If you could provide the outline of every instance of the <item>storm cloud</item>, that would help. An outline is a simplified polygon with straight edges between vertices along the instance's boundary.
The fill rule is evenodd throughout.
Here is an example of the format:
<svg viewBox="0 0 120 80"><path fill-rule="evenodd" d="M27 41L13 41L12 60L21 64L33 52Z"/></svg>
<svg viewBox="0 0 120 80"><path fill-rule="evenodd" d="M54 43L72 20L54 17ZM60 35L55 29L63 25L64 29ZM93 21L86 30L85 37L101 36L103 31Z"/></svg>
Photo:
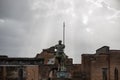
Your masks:
<svg viewBox="0 0 120 80"><path fill-rule="evenodd" d="M113 49L120 49L120 44L119 46L120 40L119 36L120 34L120 1L118 0L0 0L0 55L6 55L14 57L16 56L23 57L34 57L37 53L41 53L42 49L47 48L53 46L58 43L56 42L61 39L62 41L62 29L63 23L65 20L66 26L66 37L65 46L66 44L65 52L67 55L73 58L75 63L79 63L81 58L81 54L84 53L95 53L95 50L102 46L106 45L111 47Z"/></svg>

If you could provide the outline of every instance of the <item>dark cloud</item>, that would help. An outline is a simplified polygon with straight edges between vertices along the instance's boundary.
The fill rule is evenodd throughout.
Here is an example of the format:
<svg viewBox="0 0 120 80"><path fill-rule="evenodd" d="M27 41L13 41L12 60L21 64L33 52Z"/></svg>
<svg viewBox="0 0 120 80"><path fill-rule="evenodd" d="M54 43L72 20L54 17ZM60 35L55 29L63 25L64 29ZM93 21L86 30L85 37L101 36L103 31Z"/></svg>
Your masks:
<svg viewBox="0 0 120 80"><path fill-rule="evenodd" d="M27 19L28 21L31 16L30 14L31 14L30 10L30 6L27 0L0 0L0 18L6 19L10 19L8 18L13 19L22 20L26 20Z"/></svg>
<svg viewBox="0 0 120 80"><path fill-rule="evenodd" d="M1 44L0 48L0 52L1 56L3 54L12 55L10 56L15 56L19 55L19 53L21 49L21 48L23 45L26 33L26 32L23 27L22 23L21 23L14 21L9 20L5 21L5 23L0 24L0 46Z"/></svg>
<svg viewBox="0 0 120 80"><path fill-rule="evenodd" d="M29 32L31 28L30 24L31 26L32 16L33 18L32 14L34 13L32 13L30 5L28 0L0 0L0 21L1 19L0 24L0 45L1 43L0 50L0 54L6 54L10 56L18 56L24 53L21 53L22 48L24 47L25 41L26 38L29 33Z"/></svg>

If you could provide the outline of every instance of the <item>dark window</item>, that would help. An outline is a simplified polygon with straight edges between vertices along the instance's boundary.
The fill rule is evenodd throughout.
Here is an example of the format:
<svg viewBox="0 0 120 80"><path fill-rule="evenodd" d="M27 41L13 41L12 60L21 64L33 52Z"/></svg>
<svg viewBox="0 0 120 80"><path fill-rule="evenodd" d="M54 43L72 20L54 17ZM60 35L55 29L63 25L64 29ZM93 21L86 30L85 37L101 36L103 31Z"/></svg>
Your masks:
<svg viewBox="0 0 120 80"><path fill-rule="evenodd" d="M114 79L117 80L118 80L118 70L119 69L115 68L114 73Z"/></svg>
<svg viewBox="0 0 120 80"><path fill-rule="evenodd" d="M107 68L102 68L102 70L103 80L107 80Z"/></svg>

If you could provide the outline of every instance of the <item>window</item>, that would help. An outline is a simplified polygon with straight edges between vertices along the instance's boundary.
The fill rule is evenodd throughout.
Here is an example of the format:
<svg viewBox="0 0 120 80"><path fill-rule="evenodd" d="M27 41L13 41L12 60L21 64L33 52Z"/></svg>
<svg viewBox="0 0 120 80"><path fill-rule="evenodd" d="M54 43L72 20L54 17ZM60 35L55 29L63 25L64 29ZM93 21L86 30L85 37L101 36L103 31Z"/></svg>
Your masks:
<svg viewBox="0 0 120 80"><path fill-rule="evenodd" d="M107 68L102 68L102 70L103 80L107 80Z"/></svg>
<svg viewBox="0 0 120 80"><path fill-rule="evenodd" d="M114 80L118 80L118 70L119 69L115 68L114 73Z"/></svg>

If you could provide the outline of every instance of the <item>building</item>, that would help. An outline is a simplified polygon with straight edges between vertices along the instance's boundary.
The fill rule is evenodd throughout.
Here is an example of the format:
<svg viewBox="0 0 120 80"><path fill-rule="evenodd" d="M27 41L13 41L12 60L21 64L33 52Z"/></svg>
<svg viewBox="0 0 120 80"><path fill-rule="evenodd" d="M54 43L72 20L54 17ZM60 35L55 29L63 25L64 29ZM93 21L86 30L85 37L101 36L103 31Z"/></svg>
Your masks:
<svg viewBox="0 0 120 80"><path fill-rule="evenodd" d="M38 75L38 71L39 67L38 65L42 65L44 61L44 59L40 58L13 58L5 56L0 56L0 80L39 80L38 77L39 79Z"/></svg>
<svg viewBox="0 0 120 80"><path fill-rule="evenodd" d="M54 56L54 52L53 49L49 48L47 49L42 49L44 50L40 53L36 55L36 58L44 58L44 65L39 65L40 78L45 80L49 80L47 79L52 78L52 80L60 80L60 79L61 78L57 79L59 78L57 77L56 72L58 69L58 64L57 66L58 63ZM65 64L67 64L65 66L67 70L66 70L68 75L69 76L64 79L71 79L74 78L72 77L77 78L73 80L80 80L79 77L79 75L77 75L81 73L81 64L73 64L73 62L72 58L68 58L68 55L65 60ZM62 77L61 80L62 80L63 80L63 79ZM64 75L64 74L65 73L61 74Z"/></svg>
<svg viewBox="0 0 120 80"><path fill-rule="evenodd" d="M94 54L82 54L82 65L81 63L82 67L82 72L85 73L86 79L84 80L119 80L120 78L119 72L120 70L120 50L110 50L108 46L104 46L99 49L95 51L97 52Z"/></svg>
<svg viewBox="0 0 120 80"><path fill-rule="evenodd" d="M42 52L37 54L34 58L13 58L6 56L0 56L0 80L119 80L120 78L119 72L120 70L120 50L110 50L108 46L104 46L98 49L97 49L95 54L82 54L82 59L81 64L73 64L73 60L66 55L66 57L64 61L65 65L65 70L60 72L59 71L59 67L58 63L59 63L55 57L55 54L54 47L51 47L47 49L43 49L43 51ZM58 75L59 74L61 75Z"/></svg>

